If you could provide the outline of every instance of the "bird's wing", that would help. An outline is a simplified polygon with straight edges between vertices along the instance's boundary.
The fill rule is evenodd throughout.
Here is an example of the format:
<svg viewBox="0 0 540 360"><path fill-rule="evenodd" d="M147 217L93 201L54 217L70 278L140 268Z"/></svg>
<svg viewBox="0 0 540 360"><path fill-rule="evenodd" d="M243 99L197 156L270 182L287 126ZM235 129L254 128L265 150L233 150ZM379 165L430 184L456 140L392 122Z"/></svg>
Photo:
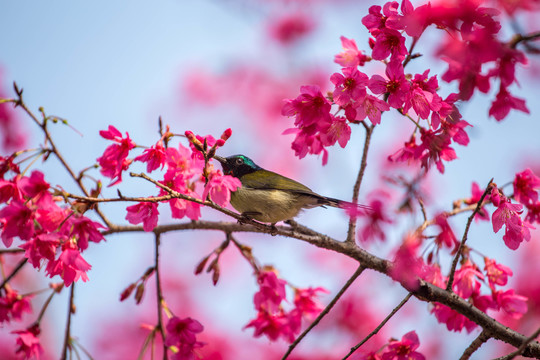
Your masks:
<svg viewBox="0 0 540 360"><path fill-rule="evenodd" d="M259 170L241 177L241 182L244 187L259 189L278 190L288 191L307 194L305 195L317 195L310 189L304 185L296 181L273 172L265 170Z"/></svg>

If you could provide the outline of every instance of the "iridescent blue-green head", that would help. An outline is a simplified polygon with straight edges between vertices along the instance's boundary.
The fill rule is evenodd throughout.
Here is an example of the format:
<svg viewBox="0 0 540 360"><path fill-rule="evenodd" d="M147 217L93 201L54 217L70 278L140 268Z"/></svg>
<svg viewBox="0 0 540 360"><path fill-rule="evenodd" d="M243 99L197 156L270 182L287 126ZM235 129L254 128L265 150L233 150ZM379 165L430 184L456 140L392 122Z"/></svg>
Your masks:
<svg viewBox="0 0 540 360"><path fill-rule="evenodd" d="M218 156L213 157L220 162L222 166L224 173L239 178L244 175L249 174L262 169L262 168L255 164L251 159L246 156L242 155L234 155L226 158Z"/></svg>

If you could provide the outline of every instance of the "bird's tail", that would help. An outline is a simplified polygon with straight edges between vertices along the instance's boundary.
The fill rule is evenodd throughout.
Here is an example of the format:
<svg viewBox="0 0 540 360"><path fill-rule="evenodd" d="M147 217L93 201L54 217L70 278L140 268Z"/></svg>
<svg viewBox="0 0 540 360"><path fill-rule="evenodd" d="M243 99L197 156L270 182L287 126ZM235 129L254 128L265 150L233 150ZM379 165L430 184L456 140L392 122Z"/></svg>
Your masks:
<svg viewBox="0 0 540 360"><path fill-rule="evenodd" d="M356 211L360 210L371 211L372 209L370 206L351 202L341 200L333 198L327 197L322 197L321 195L321 198L319 202L321 206L330 206L340 208L347 210L356 210Z"/></svg>

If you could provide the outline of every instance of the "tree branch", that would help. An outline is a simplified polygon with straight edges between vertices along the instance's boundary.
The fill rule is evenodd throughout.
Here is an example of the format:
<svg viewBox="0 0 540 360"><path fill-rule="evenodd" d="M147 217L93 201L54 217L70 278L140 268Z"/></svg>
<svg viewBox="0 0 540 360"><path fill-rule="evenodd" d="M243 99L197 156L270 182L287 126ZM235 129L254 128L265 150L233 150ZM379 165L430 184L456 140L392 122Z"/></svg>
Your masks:
<svg viewBox="0 0 540 360"><path fill-rule="evenodd" d="M460 360L468 360L472 354L482 346L486 341L490 339L490 336L488 332L484 330L479 335L465 350L461 357L460 356Z"/></svg>
<svg viewBox="0 0 540 360"><path fill-rule="evenodd" d="M482 208L483 202L489 191L491 187L491 183L493 182L493 177L487 185L485 190L471 215L469 216L462 239L460 245L456 254L453 260L446 289L448 291L452 291L453 282L457 264L461 255L467 239L470 226L473 220L476 215Z"/></svg>
<svg viewBox="0 0 540 360"><path fill-rule="evenodd" d="M361 274L365 269L361 264L352 276L348 280L332 300L310 325L289 347L287 351L282 358L282 360L285 360L304 337L311 331L334 306L344 293Z"/></svg>
<svg viewBox="0 0 540 360"><path fill-rule="evenodd" d="M71 327L71 320L74 307L74 291L75 283L72 283L71 285L69 301L69 305L67 318L67 322L65 331L64 340L62 351L62 355L61 359L63 360L67 360L67 352L69 347L70 349L71 345L71 337L70 333Z"/></svg>
<svg viewBox="0 0 540 360"><path fill-rule="evenodd" d="M366 131L365 140L361 162L360 168L357 177L353 190L352 203L358 203L359 193L360 188L367 165L367 158L370 142L374 127L374 125L369 126L364 123L366 122L361 122L365 128ZM357 220L356 217L350 219L349 222L348 232L346 241L355 243L355 236Z"/></svg>
<svg viewBox="0 0 540 360"><path fill-rule="evenodd" d="M401 309L412 296L412 293L408 293L407 295L392 311L374 330L359 343L353 347L352 347L350 351L342 360L346 360L347 359L359 348L365 343L373 336L378 333L383 326Z"/></svg>

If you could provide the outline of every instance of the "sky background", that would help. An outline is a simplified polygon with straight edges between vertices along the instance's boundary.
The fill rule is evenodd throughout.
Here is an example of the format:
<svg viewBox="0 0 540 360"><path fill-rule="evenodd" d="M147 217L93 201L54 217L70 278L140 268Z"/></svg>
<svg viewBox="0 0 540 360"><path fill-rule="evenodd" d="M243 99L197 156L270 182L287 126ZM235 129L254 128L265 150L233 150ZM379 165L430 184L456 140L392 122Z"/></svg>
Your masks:
<svg viewBox="0 0 540 360"><path fill-rule="evenodd" d="M256 109L246 112L232 93L230 106L195 103L182 82L199 72L226 73L232 69L258 67L269 70L284 79L303 68L321 68L328 76L339 69L332 59L341 49L339 36L354 37L361 48L366 46L367 32L360 22L370 3L340 1L336 7L313 1L306 10L317 19L317 29L296 48L284 50L267 36L265 24L277 13L281 2L267 3L244 1L175 1L75 2L59 1L7 2L0 5L0 61L2 88L10 91L12 80L23 88L26 104L37 113L37 107L43 106L46 112L67 119L76 132L66 126L56 125L51 128L67 160L78 170L93 164L108 144L98 133L109 125L128 132L136 143L150 146L157 140L157 120L160 115L176 134L188 130L217 137L228 127L233 128L233 136L222 150L223 155L244 153L266 168L286 173L322 194L343 199L350 198L363 144L363 128L353 129L353 140L346 149L331 148L329 165L323 167L316 157L297 160L290 149L290 137L273 138L265 131L272 127L277 134L292 126L292 119L283 118L260 127ZM434 210L450 209L452 199L468 196L472 180L484 187L492 176L501 185L512 180L514 174L532 161L538 162L540 125L540 102L536 101L538 77L529 68L519 87L512 86L515 96L527 98L531 115L514 112L500 124L486 116L492 94L475 96L472 102L460 108L464 118L475 126L468 131L471 141L468 147L455 146L459 160L447 163L445 175L434 174L429 185ZM134 304L118 304L119 293L150 266L153 252L152 237L144 234L111 235L106 242L90 248L84 258L93 265L89 282L76 287L78 310L72 331L85 342L100 330L86 325L95 319L138 311ZM256 289L246 264L238 265L230 254L230 269L225 270L219 287L212 287L208 275L197 278L201 285L192 290L199 302L206 304L217 328L242 328L254 314L251 296ZM274 264L288 280L303 286L322 285L335 292L342 282L339 275L325 273L324 268L305 272L297 265L303 261L317 261L317 252L305 254L306 245L284 239L245 235L240 238L252 246L262 262ZM163 246L163 263L174 272L190 275L196 263L223 239L220 234L199 233L167 234ZM376 187L384 168L378 164L397 148L397 139L403 139L403 120L390 114L375 131L362 197ZM300 222L336 237L345 235L346 217L336 209L316 209L301 215ZM483 251L513 261L512 252L502 245L501 235L489 233L489 223L472 227L470 236ZM430 42L437 34L427 34L417 49L426 56L412 63L408 71L419 71L428 65L432 74L440 74L447 66L430 60L435 44ZM152 187L126 176L120 187L124 195L153 194ZM48 181L73 189L72 181L50 161L45 165ZM61 298L54 299L52 321L64 324L67 291ZM34 142L43 143L42 136L28 118L20 113L20 118ZM125 212L122 206L112 205L106 208L113 222L124 222ZM408 223L389 234L390 242L399 242ZM465 217L454 222L460 238ZM208 209L202 214L209 218L221 218ZM298 89L292 88L285 97L297 97ZM383 254L388 247L379 245L372 250ZM391 297L381 302L393 305L400 301ZM117 188L107 188L104 195L114 196ZM446 95L454 88L441 82ZM438 326L433 319L426 327ZM60 341L51 336L58 348ZM250 337L250 329L241 334ZM219 305L211 300L220 297ZM288 3L291 11L298 8ZM479 240L489 235L490 241Z"/></svg>

